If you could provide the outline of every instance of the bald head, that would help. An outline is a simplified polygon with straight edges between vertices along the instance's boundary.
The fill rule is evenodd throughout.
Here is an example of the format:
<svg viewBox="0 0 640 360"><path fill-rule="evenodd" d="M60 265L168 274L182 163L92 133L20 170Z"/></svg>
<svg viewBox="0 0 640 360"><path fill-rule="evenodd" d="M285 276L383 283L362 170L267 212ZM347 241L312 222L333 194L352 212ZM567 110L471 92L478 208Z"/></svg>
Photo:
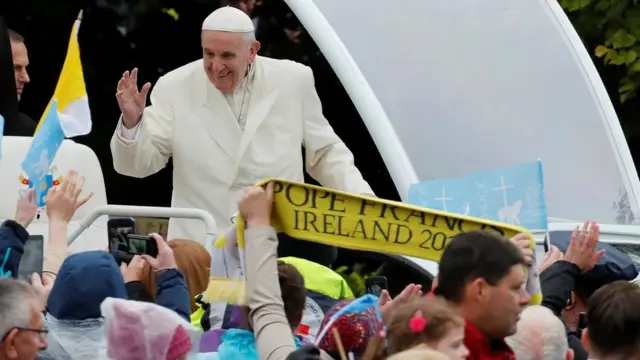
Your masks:
<svg viewBox="0 0 640 360"><path fill-rule="evenodd" d="M242 11L236 8L227 6L218 9L211 13L203 22L202 31L203 64L209 79L217 89L224 93L231 93L247 74L248 65L253 63L260 47L260 43L255 40L254 24L250 17Z"/></svg>
<svg viewBox="0 0 640 360"><path fill-rule="evenodd" d="M515 353L518 360L573 360L573 353L568 347L567 337L565 327L561 320L556 316L546 307L536 305L527 307L521 314L520 320L517 325L517 332L513 336L506 338L507 343L511 346Z"/></svg>

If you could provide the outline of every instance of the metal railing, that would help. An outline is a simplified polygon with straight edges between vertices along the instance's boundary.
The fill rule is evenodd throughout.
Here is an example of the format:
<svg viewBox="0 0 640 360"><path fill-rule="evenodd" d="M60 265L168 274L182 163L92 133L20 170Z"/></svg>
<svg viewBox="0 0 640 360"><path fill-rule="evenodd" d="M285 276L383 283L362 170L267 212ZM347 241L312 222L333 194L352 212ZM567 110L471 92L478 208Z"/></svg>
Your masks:
<svg viewBox="0 0 640 360"><path fill-rule="evenodd" d="M205 247L211 254L213 250L213 245L217 235L217 228L215 220L211 214L201 209L189 208L146 207L142 206L112 205L108 205L95 208L78 223L78 227L68 236L68 245L72 243L79 237L81 233L92 225L95 220L102 216L133 217L139 216L142 217L177 218L201 220L205 223L206 229Z"/></svg>

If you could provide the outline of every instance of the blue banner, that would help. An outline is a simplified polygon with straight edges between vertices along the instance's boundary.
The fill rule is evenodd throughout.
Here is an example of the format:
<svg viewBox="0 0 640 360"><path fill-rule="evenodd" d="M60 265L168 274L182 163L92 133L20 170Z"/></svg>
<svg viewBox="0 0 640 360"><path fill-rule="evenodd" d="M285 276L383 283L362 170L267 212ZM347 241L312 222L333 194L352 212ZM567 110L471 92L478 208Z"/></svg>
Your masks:
<svg viewBox="0 0 640 360"><path fill-rule="evenodd" d="M41 207L45 205L45 196L52 185L51 176L48 176L54 159L58 150L65 138L64 132L61 126L59 116L57 110L57 100L53 100L52 105L41 125L40 129L34 137L31 145L21 165L23 170L27 175L30 181L31 187L35 189L37 205Z"/></svg>
<svg viewBox="0 0 640 360"><path fill-rule="evenodd" d="M435 209L522 226L530 230L547 230L547 212L544 191L542 165L541 161L512 166L477 172L458 178L436 179L412 185L409 191L409 203L428 208Z"/></svg>

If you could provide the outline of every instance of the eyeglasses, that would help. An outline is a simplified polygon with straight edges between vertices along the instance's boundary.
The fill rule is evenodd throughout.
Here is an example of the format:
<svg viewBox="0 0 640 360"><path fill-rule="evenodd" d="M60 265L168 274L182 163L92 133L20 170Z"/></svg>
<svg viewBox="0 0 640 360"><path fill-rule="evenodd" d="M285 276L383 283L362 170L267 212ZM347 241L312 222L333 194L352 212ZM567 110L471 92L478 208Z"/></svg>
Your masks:
<svg viewBox="0 0 640 360"><path fill-rule="evenodd" d="M45 338L49 331L48 329L38 329L19 327L12 327L2 338L2 342L4 342L8 336L11 332L11 331L16 330L26 332L31 332L39 334L40 338Z"/></svg>

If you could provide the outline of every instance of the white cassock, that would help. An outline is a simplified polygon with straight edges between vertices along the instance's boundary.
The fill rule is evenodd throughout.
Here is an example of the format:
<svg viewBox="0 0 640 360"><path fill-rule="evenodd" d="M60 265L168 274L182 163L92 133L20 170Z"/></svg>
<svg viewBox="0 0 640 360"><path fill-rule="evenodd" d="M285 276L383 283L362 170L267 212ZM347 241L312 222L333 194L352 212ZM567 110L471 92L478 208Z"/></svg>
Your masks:
<svg viewBox="0 0 640 360"><path fill-rule="evenodd" d="M115 170L120 174L140 178L144 178L164 168L169 158L174 157L172 207L195 208L203 209L213 214L220 233L232 225L231 218L237 210L237 203L245 189L266 178L278 178L303 182L303 162L301 144L305 150L305 167L311 176L326 187L353 193L374 193L354 164L353 155L337 135L322 114L321 102L315 90L313 74L309 67L289 60L279 60L258 56L248 75L233 94L225 95L215 88L205 74L202 60L193 62L160 77L151 93L151 105L145 109L140 123L134 129L126 129L120 122L111 141L111 148ZM204 243L205 228L201 221L171 218L168 239L191 239Z"/></svg>

